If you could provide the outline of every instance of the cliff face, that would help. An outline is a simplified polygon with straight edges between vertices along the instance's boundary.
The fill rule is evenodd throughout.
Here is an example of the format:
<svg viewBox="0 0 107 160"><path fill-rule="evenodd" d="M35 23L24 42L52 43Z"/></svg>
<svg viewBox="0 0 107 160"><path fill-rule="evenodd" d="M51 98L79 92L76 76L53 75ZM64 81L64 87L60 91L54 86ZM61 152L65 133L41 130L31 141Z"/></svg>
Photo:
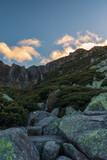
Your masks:
<svg viewBox="0 0 107 160"><path fill-rule="evenodd" d="M85 58L90 59L90 55L91 56L91 60L90 63L94 63L98 58L100 63L100 58L107 55L107 47L95 47L88 51L87 51L83 49L79 49L74 52L75 53L70 53L70 55L66 57L61 58L55 61L53 61L44 66L32 66L26 69L24 66L21 66L14 64L11 66L9 66L5 64L1 61L0 62L0 85L3 86L14 87L19 88L29 86L33 84L36 84L38 80L42 80L47 79L45 77L48 72L53 70L53 72L56 68L60 68L61 66L65 67L66 65L66 63L70 63L75 62L75 66L76 65L79 63L79 59L84 59L84 63L85 62ZM98 56L97 58L97 52L101 52L100 57ZM61 72L60 69L59 72Z"/></svg>

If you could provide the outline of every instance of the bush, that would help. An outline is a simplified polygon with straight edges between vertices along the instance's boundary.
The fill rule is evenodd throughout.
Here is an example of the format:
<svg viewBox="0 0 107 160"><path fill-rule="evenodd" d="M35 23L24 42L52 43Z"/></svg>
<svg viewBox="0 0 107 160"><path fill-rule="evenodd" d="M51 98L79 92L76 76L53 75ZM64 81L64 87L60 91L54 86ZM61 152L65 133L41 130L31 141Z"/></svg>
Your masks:
<svg viewBox="0 0 107 160"><path fill-rule="evenodd" d="M5 128L17 126L22 126L26 125L26 124L28 117L28 111L25 109L24 109L21 107L16 103L12 101L8 101L3 99L4 98L0 98L1 103L2 101L0 108L0 128Z"/></svg>

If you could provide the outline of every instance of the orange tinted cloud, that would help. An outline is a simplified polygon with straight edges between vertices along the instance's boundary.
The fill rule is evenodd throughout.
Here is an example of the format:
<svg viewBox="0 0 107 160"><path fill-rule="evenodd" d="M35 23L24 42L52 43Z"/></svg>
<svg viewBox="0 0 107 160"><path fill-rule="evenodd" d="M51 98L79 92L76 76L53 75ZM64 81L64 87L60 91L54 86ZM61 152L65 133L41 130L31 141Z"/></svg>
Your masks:
<svg viewBox="0 0 107 160"><path fill-rule="evenodd" d="M40 63L45 65L46 64L52 61L51 59L47 59L44 57L43 57Z"/></svg>
<svg viewBox="0 0 107 160"><path fill-rule="evenodd" d="M31 62L32 58L32 55L36 57L40 57L40 55L33 47L27 46L23 46L19 47L15 46L11 48L8 47L8 45L2 42L1 44L0 42L0 51L4 56L5 60L6 58L10 60L12 59L16 60L16 61L21 63L22 62L26 60L30 60Z"/></svg>
<svg viewBox="0 0 107 160"><path fill-rule="evenodd" d="M68 47L66 48L62 51L57 50L52 52L50 55L50 57L52 60L56 60L62 57L68 56L70 52L73 52L75 50L71 48L73 47Z"/></svg>
<svg viewBox="0 0 107 160"><path fill-rule="evenodd" d="M41 44L39 40L35 39L26 39L24 40L21 41L17 43L19 44L22 45L33 45L37 47L39 47Z"/></svg>
<svg viewBox="0 0 107 160"><path fill-rule="evenodd" d="M60 39L55 43L58 45L63 44L74 40L74 38L73 37L68 35L67 33L65 36Z"/></svg>
<svg viewBox="0 0 107 160"><path fill-rule="evenodd" d="M69 55L69 53L73 52L77 49L82 48L88 50L95 46L103 46L107 45L107 40L103 40L103 38L98 36L98 35L89 31L87 31L86 30L85 35L81 35L81 34L79 31L77 34L77 38L75 38L71 36L66 34L65 36L58 40L57 39L57 43L55 44L59 45L62 44L63 49L62 51L58 50L53 51L50 55L51 59L54 60L58 59L59 58L64 57ZM72 46L73 44L73 48Z"/></svg>

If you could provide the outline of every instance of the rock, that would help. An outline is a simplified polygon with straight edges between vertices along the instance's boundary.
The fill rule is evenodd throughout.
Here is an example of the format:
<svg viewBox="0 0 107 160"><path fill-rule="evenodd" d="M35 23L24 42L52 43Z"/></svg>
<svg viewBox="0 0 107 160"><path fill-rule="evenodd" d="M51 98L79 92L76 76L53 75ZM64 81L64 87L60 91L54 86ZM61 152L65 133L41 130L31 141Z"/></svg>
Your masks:
<svg viewBox="0 0 107 160"><path fill-rule="evenodd" d="M66 139L73 144L78 148L80 149L78 150L85 154L88 158L92 160L103 159L103 160L107 159L107 154L105 154L105 152L107 149L107 141L105 141L107 138L107 115L97 115L93 116L81 115L76 115L72 117L67 117L61 121L60 120L59 128L62 133L63 137L65 134Z"/></svg>
<svg viewBox="0 0 107 160"><path fill-rule="evenodd" d="M45 104L40 102L38 104L37 102L37 106L41 109L39 110L44 110L45 106Z"/></svg>
<svg viewBox="0 0 107 160"><path fill-rule="evenodd" d="M87 155L88 158L89 156L89 159L96 160L100 159L102 160L106 160L107 158L107 152L106 154L107 148L107 129L99 129L97 130L96 130L88 132L85 134L77 137L76 142L77 140L77 145L81 150L81 151Z"/></svg>
<svg viewBox="0 0 107 160"><path fill-rule="evenodd" d="M27 135L22 129L18 128L11 128L0 132L0 160L5 160L9 159L10 160L10 159L15 160L40 160L39 153L35 146L33 144L29 139Z"/></svg>
<svg viewBox="0 0 107 160"><path fill-rule="evenodd" d="M6 94L3 94L3 98L9 101L13 101L13 99Z"/></svg>
<svg viewBox="0 0 107 160"><path fill-rule="evenodd" d="M56 159L57 160L73 160L69 158L64 156L61 156Z"/></svg>
<svg viewBox="0 0 107 160"><path fill-rule="evenodd" d="M48 141L50 142L46 142L43 149L43 154L42 159L45 160L54 160L58 157L59 153L60 146L53 141Z"/></svg>
<svg viewBox="0 0 107 160"><path fill-rule="evenodd" d="M71 106L67 106L65 112L66 115L71 114L76 110Z"/></svg>
<svg viewBox="0 0 107 160"><path fill-rule="evenodd" d="M56 119L47 126L44 128L43 129L43 134L46 135L60 135L59 132L58 127L59 129L59 123L61 119L58 118Z"/></svg>
<svg viewBox="0 0 107 160"><path fill-rule="evenodd" d="M29 138L33 143L34 145L42 143L40 144L43 144L49 141L53 141L57 144L64 144L62 143L66 142L66 140L61 138L58 136L57 136L44 135L40 136L29 136Z"/></svg>
<svg viewBox="0 0 107 160"><path fill-rule="evenodd" d="M43 128L47 126L52 122L57 119L56 117L52 116L48 117L46 117L42 119L37 123L34 124L34 126L41 126L41 128Z"/></svg>
<svg viewBox="0 0 107 160"><path fill-rule="evenodd" d="M30 136L35 136L43 134L42 133L42 127L40 126L35 127L30 126L26 127L27 130L27 134Z"/></svg>
<svg viewBox="0 0 107 160"><path fill-rule="evenodd" d="M66 143L64 143L63 146L64 151L64 155L65 155L70 158L74 160L88 160L88 159L85 155L75 148L72 144Z"/></svg>
<svg viewBox="0 0 107 160"><path fill-rule="evenodd" d="M42 119L46 117L52 116L51 115L51 114L45 111L34 111L36 112L32 112L29 114L28 121L27 125L29 126L30 125L34 125L36 121L37 124L41 119Z"/></svg>
<svg viewBox="0 0 107 160"><path fill-rule="evenodd" d="M88 106L87 107L84 112L87 113L89 111L107 111L107 93L102 93L97 96L93 98L92 99Z"/></svg>
<svg viewBox="0 0 107 160"><path fill-rule="evenodd" d="M46 102L46 110L52 110L53 108L53 106L55 102L56 98L60 91L60 89L58 89L54 91L50 94L49 94L48 98Z"/></svg>
<svg viewBox="0 0 107 160"><path fill-rule="evenodd" d="M55 116L58 116L59 112L59 108L56 108L52 110L51 114Z"/></svg>

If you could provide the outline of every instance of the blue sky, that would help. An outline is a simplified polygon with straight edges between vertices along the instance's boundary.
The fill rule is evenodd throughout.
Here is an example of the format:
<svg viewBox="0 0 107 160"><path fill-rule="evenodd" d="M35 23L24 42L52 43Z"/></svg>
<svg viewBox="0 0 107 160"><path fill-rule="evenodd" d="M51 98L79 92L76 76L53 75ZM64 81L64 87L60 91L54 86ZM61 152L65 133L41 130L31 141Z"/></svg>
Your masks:
<svg viewBox="0 0 107 160"><path fill-rule="evenodd" d="M102 45L106 44L107 32L107 0L0 0L0 59L6 63L10 65L13 63L18 63L16 64L24 65L27 67L31 65L39 65L61 57L69 54L67 53L81 47L88 49L95 45ZM88 48L85 46L91 46Z"/></svg>

